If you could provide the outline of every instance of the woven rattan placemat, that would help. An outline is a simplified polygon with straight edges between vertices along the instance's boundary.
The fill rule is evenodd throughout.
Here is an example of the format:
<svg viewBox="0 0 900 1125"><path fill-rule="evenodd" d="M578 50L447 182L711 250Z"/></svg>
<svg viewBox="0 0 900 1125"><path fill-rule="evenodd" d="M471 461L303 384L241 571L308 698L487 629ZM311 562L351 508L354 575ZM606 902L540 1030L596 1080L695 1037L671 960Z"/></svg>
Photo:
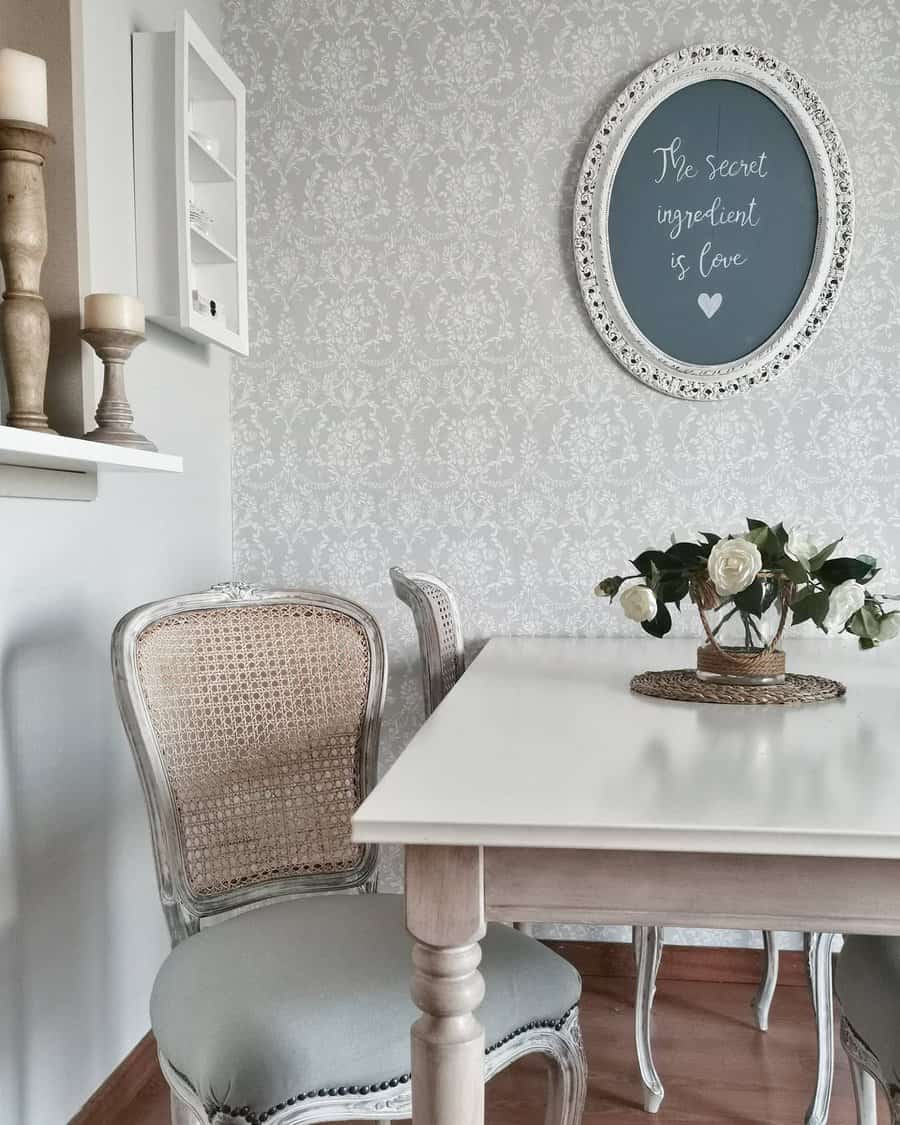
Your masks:
<svg viewBox="0 0 900 1125"><path fill-rule="evenodd" d="M638 694L671 700L720 704L783 705L822 701L842 697L846 691L846 686L837 681L813 675L801 675L788 673L784 684L753 686L698 680L694 669L648 671L634 676L630 684L631 690Z"/></svg>

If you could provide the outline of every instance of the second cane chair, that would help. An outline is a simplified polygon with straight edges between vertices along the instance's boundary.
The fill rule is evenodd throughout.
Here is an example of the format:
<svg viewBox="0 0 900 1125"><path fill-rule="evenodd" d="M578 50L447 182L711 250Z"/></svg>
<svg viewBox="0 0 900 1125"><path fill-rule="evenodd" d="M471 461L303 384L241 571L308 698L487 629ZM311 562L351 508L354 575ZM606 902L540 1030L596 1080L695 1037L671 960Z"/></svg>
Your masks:
<svg viewBox="0 0 900 1125"><path fill-rule="evenodd" d="M432 574L408 572L394 566L389 573L395 593L411 610L419 642L426 718L456 683L465 670L465 654L461 620L454 592L446 583ZM636 964L635 1033L636 1052L643 1090L645 1109L653 1114L661 1107L664 1089L653 1060L651 1034L652 1010L663 946L662 927L634 927L633 940ZM816 1090L807 1125L823 1125L827 1115L833 1065L833 1046L830 1032L821 1019L816 1019L819 1038L819 1072ZM767 1030L770 1009L778 977L778 948L773 933L763 933L765 957L764 972L753 1004L758 1028ZM832 935L806 935L807 956L813 981L827 957L830 961Z"/></svg>
<svg viewBox="0 0 900 1125"><path fill-rule="evenodd" d="M386 671L384 640L374 619L355 603L326 594L228 585L144 606L125 616L114 632L112 658L117 699L142 782L149 815L160 895L174 947L157 976L150 1006L161 1067L171 1090L173 1125L302 1125L319 1121L400 1119L411 1117L410 1027L416 1013L409 991L411 960L401 896L342 893L373 890L377 849L352 843L349 819L374 783ZM482 944L487 997L479 1012L486 1031L485 1079L525 1054L541 1052L551 1063L547 1125L580 1125L587 1076L578 1023L579 978L572 967L541 944L501 926L491 925Z"/></svg>

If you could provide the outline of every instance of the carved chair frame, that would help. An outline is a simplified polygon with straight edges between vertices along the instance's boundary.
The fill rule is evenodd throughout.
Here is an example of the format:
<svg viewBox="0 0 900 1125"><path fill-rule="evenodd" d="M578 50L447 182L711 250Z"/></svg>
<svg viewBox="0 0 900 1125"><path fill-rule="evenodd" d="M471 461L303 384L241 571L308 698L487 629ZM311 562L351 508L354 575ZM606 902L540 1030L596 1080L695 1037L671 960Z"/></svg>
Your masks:
<svg viewBox="0 0 900 1125"><path fill-rule="evenodd" d="M379 734L386 688L387 656L382 634L372 615L354 602L325 593L295 589L271 589L224 583L205 592L177 597L144 605L127 614L118 624L112 638L112 669L117 702L142 784L149 816L159 891L173 946L199 929L201 920L284 896L355 889L374 890L378 855L377 846L364 845L357 865L343 872L284 876L215 894L196 895L187 877L173 795L138 676L137 661L138 639L146 628L170 616L238 606L295 605L323 608L345 615L360 626L368 642L370 665L368 694L362 728L359 779L361 800L365 798L376 782Z"/></svg>
<svg viewBox="0 0 900 1125"><path fill-rule="evenodd" d="M842 1014L840 1029L841 1042L850 1064L851 1079L856 1107L858 1125L877 1125L877 1109L874 1096L876 1084L883 1092L890 1108L890 1125L900 1125L900 1089L886 1077L878 1059Z"/></svg>
<svg viewBox="0 0 900 1125"><path fill-rule="evenodd" d="M460 613L455 595L450 587L438 577L429 573L407 572L398 567L392 567L389 573L397 597L411 609L418 636L423 666L422 670L426 717L430 715L445 696L442 675L443 660L440 636L433 608L421 586L422 582L438 588L447 599L451 610L453 625L456 668L456 678L460 678L465 670L465 655Z"/></svg>
<svg viewBox="0 0 900 1125"><path fill-rule="evenodd" d="M386 687L387 658L382 634L374 618L358 604L329 594L304 590L272 589L225 583L206 592L168 599L139 607L124 617L115 629L112 644L113 677L119 707L139 773L148 808L160 896L174 946L198 930L201 920L282 896L346 890L374 891L378 849L367 845L356 868L343 873L282 877L221 894L199 897L192 892L186 876L173 799L137 672L137 641L144 630L164 618L183 613L242 606L295 604L325 608L345 615L361 625L369 645L370 681L363 726L360 780L362 799L376 784L378 744ZM587 1067L580 1030L577 1006L554 1025L537 1024L520 1029L485 1051L485 1082L525 1054L542 1053L550 1063L546 1125L580 1125L586 1093ZM303 1125L332 1120L397 1120L411 1118L411 1079L407 1073L363 1092L340 1089L300 1092L291 1102L274 1106L253 1120L270 1125ZM171 1091L171 1125L247 1125L249 1118L240 1110L210 1108L161 1054L159 1063ZM448 593L456 613L453 596L440 580L423 576Z"/></svg>
<svg viewBox="0 0 900 1125"><path fill-rule="evenodd" d="M616 98L591 140L579 175L573 215L573 240L576 268L584 302L593 326L617 360L635 377L657 390L674 397L698 400L720 399L771 380L802 355L821 330L834 305L848 268L854 225L854 197L849 161L838 131L821 99L802 76L765 50L728 43L689 46L664 57L638 75ZM812 263L804 289L786 320L753 352L727 364L704 366L681 362L661 351L637 327L621 298L613 274L607 234L613 180L625 150L648 115L669 96L688 85L715 78L740 82L762 92L784 112L806 148L815 181L819 219Z"/></svg>
<svg viewBox="0 0 900 1125"><path fill-rule="evenodd" d="M535 1053L544 1054L548 1063L548 1090L545 1125L580 1125L586 1096L587 1067L576 1006L570 1011L560 1025L525 1028L485 1051L485 1083L520 1058ZM344 1089L328 1091L278 1107L265 1117L264 1125L302 1125L339 1120L386 1121L412 1119L411 1080L406 1074L390 1089L354 1094ZM195 1125L209 1120L202 1102L182 1077L161 1059L162 1068L173 1095L172 1125ZM219 1112L212 1120L213 1125L246 1125L246 1118Z"/></svg>

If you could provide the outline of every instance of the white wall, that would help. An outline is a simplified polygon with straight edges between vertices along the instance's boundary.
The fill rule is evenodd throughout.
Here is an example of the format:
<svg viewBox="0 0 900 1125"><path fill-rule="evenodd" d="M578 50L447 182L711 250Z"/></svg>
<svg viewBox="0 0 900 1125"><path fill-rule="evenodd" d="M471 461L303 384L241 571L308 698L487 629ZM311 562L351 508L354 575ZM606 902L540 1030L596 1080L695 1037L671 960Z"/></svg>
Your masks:
<svg viewBox="0 0 900 1125"><path fill-rule="evenodd" d="M149 326L148 339L129 364L129 391L139 427L167 451L184 454L185 476L102 476L99 500L89 503L0 499L0 1084L3 1125L50 1125L67 1120L148 1029L148 996L154 973L168 946L157 898L144 805L111 692L108 647L112 626L122 613L141 602L202 587L231 575L228 361L224 353L199 347ZM130 106L130 31L172 29L175 0L82 0L85 48L90 283L93 289L135 291ZM218 39L218 4L207 0L190 6L208 34Z"/></svg>

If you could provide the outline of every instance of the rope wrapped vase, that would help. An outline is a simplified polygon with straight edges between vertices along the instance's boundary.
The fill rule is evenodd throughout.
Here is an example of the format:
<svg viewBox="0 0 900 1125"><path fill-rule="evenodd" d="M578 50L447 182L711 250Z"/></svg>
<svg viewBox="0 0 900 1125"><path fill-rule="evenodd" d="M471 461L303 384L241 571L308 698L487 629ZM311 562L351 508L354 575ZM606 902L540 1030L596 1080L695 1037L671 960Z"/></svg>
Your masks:
<svg viewBox="0 0 900 1125"><path fill-rule="evenodd" d="M794 591L794 584L788 580L775 576L768 572L761 572L759 577L779 583L776 596L779 603L779 621L771 639L760 647L721 645L717 638L717 629L711 627L707 611L718 606L718 599L711 599L709 588L694 587L694 599L708 642L697 650L697 677L702 680L753 686L765 686L784 683L786 674L786 658L779 646L783 636Z"/></svg>

